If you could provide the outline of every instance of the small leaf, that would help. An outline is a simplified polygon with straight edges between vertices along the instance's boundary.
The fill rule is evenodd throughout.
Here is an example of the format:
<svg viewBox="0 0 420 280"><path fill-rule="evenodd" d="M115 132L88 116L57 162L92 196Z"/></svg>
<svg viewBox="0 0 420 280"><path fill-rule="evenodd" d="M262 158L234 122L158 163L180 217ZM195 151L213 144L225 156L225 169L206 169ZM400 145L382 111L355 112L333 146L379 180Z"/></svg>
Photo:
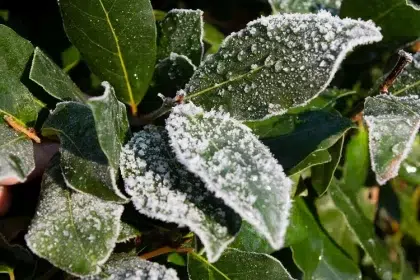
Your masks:
<svg viewBox="0 0 420 280"><path fill-rule="evenodd" d="M172 253L168 255L167 261L176 265L181 266L186 266L186 263L184 259L180 254L176 253Z"/></svg>
<svg viewBox="0 0 420 280"><path fill-rule="evenodd" d="M58 158L55 158L45 173L42 183L42 187L39 204L34 218L25 237L28 246L34 253L50 262L57 267L76 276L83 276L96 274L101 271L100 267L109 257L115 245L120 229L120 220L123 210L123 206L101 200L89 195L71 191L66 186L58 162Z"/></svg>
<svg viewBox="0 0 420 280"><path fill-rule="evenodd" d="M337 14L341 6L342 0L268 0L272 7L273 12L288 13L313 13L317 12L322 9L327 10L334 14Z"/></svg>
<svg viewBox="0 0 420 280"><path fill-rule="evenodd" d="M364 117L369 129L369 144L372 168L376 175L377 182L382 185L392 178L398 175L401 162L406 158L410 150L420 126L420 99L416 96L410 96L398 98L390 95L383 94L375 97L368 97L365 102Z"/></svg>
<svg viewBox="0 0 420 280"><path fill-rule="evenodd" d="M105 200L121 202L126 202L126 198L120 191L117 186L117 179L118 169L114 169L108 160L106 154L102 151L95 126L95 120L91 110L88 106L74 102L62 102L57 104L56 108L44 124L42 130L43 136L58 135L61 143L60 149L61 157L60 164L66 184L72 189L97 196ZM112 154L112 150L107 153ZM112 148L117 150L117 147Z"/></svg>
<svg viewBox="0 0 420 280"><path fill-rule="evenodd" d="M398 77L395 83L393 84L392 89L394 95L420 95L420 52L413 55L413 62L407 66L404 70ZM420 11L419 14L420 17Z"/></svg>
<svg viewBox="0 0 420 280"><path fill-rule="evenodd" d="M0 122L0 137L3 141L0 145L0 181L7 178L14 178L20 182L24 182L26 178L35 168L33 144L31 140L25 135L21 134L10 128L4 123Z"/></svg>
<svg viewBox="0 0 420 280"><path fill-rule="evenodd" d="M172 52L189 57L194 65L199 65L203 54L203 19L202 21L203 11L197 10L173 9L167 13L164 19L159 22L159 26L160 36L158 42L158 59L163 59L170 56Z"/></svg>
<svg viewBox="0 0 420 280"><path fill-rule="evenodd" d="M202 182L196 177L184 169L178 162L168 143L168 137L164 129L153 126L146 126L144 130L136 134L124 148L121 158L121 169L125 184L126 191L132 198L133 203L138 211L142 214L168 222L172 222L182 226L186 225L197 234L204 246L211 263L217 260L229 243L233 241L235 234L239 231L241 219L234 211L224 205L223 201L217 198L210 192L205 189Z"/></svg>
<svg viewBox="0 0 420 280"><path fill-rule="evenodd" d="M207 54L212 54L216 53L219 49L220 46L225 38L224 34L222 33L212 25L208 23L205 22L204 25L204 39L203 37L204 42L210 45L211 47L207 50Z"/></svg>
<svg viewBox="0 0 420 280"><path fill-rule="evenodd" d="M249 252L245 252L235 249L227 249L221 257L218 262L211 264L203 257L195 253L188 254L188 269L189 279L194 280L259 280L262 276L266 279L271 279L294 280L279 261L269 255Z"/></svg>
<svg viewBox="0 0 420 280"><path fill-rule="evenodd" d="M110 279L117 280L130 279L147 280L151 279L156 280L179 280L176 271L173 269L168 269L162 265L144 260L141 259L137 256L132 256L124 254L115 254L110 257L108 262L104 265L103 270L103 274L98 275L85 278L83 279L94 280Z"/></svg>
<svg viewBox="0 0 420 280"><path fill-rule="evenodd" d="M207 109L217 108L221 107L235 118L242 120L254 120L284 113L290 108L304 105L314 98L327 87L345 56L350 50L359 45L380 41L382 37L377 27L373 23L333 17L325 11L317 14L288 14L266 17L252 22L244 29L226 38L218 52L208 58L201 64L185 89L187 94L186 98Z"/></svg>
<svg viewBox="0 0 420 280"><path fill-rule="evenodd" d="M126 0L117 2L106 0L92 1L78 0L60 0L59 3L64 23L65 30L71 41L79 50L94 74L103 80L109 81L115 88L118 99L130 105L134 115L137 111L136 105L143 99L153 74L156 54L156 27L150 0L140 0L134 1Z"/></svg>
<svg viewBox="0 0 420 280"><path fill-rule="evenodd" d="M22 279L27 280L34 279L34 272L36 265L36 263L33 257L28 250L21 246L16 244L10 244L0 233L0 274L3 272L12 275L18 279Z"/></svg>
<svg viewBox="0 0 420 280"><path fill-rule="evenodd" d="M37 47L35 50L30 73L30 79L35 82L39 85L44 88L44 90L54 97L61 100L72 100L82 102L86 99L84 95L80 90L73 82L67 74L59 67L44 53Z"/></svg>
<svg viewBox="0 0 420 280"><path fill-rule="evenodd" d="M31 43L21 37L11 29L4 25L0 25L0 51L2 59L2 63L0 65L0 114L5 114L13 116L18 121L22 124L29 125L33 125L37 119L38 113L44 105L41 102L32 96L28 89L19 81L33 52L33 47Z"/></svg>
<svg viewBox="0 0 420 280"><path fill-rule="evenodd" d="M72 45L69 47L61 53L62 68L64 72L68 73L69 72L79 64L81 60L81 55L79 51L75 46Z"/></svg>
<svg viewBox="0 0 420 280"><path fill-rule="evenodd" d="M171 140L171 144L179 161L185 165L187 169L200 177L206 185L206 187L233 209L247 222L254 226L270 243L275 249L282 247L285 230L287 226L289 210L291 204L290 197L292 181L285 176L282 168L272 156L268 149L252 134L249 128L224 114L213 111L207 112L191 104L176 106L168 119L166 125Z"/></svg>
<svg viewBox="0 0 420 280"><path fill-rule="evenodd" d="M138 230L133 226L123 222L121 222L121 227L119 235L117 241L117 243L127 242L127 241L135 238L139 236L141 236L141 232Z"/></svg>
<svg viewBox="0 0 420 280"><path fill-rule="evenodd" d="M343 186L339 183L335 181L330 185L329 193L337 206L344 214L349 225L359 240L361 245L365 251L371 258L377 272L381 279L386 280L392 280L392 266L388 258L388 252L382 241L375 234L374 226L364 215L357 203L354 191L346 186Z"/></svg>

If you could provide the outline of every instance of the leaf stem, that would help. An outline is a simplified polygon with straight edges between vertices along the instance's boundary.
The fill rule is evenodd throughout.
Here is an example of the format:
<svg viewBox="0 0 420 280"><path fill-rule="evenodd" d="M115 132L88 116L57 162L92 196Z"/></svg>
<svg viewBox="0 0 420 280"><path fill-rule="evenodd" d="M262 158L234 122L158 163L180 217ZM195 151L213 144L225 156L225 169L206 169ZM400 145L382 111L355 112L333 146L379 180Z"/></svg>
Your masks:
<svg viewBox="0 0 420 280"><path fill-rule="evenodd" d="M380 86L379 90L381 94L387 94L388 92L389 87L391 87L394 83L397 78L402 72L407 65L412 62L413 58L412 55L402 50L398 51L399 58L396 64L392 70L381 85Z"/></svg>
<svg viewBox="0 0 420 280"><path fill-rule="evenodd" d="M5 115L4 118L5 121L15 130L24 134L29 138L33 140L37 143L41 143L41 141L40 139L33 128L27 128L17 122L13 117L9 115Z"/></svg>
<svg viewBox="0 0 420 280"><path fill-rule="evenodd" d="M140 258L147 260L161 255L174 252L181 253L189 253L193 252L194 249L192 248L172 248L168 246L165 246L145 254L141 255Z"/></svg>
<svg viewBox="0 0 420 280"><path fill-rule="evenodd" d="M14 272L15 271L11 270L7 273L9 274L9 279L11 280L15 280L15 277Z"/></svg>

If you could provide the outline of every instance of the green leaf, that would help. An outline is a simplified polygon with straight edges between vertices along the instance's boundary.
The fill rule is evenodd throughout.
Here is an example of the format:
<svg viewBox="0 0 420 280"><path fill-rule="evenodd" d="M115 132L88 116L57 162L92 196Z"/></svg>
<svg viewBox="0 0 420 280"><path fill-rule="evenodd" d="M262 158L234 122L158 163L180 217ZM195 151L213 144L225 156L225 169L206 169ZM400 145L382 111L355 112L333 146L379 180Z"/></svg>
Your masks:
<svg viewBox="0 0 420 280"><path fill-rule="evenodd" d="M102 150L95 126L95 118L88 106L74 102L62 102L57 104L56 108L44 124L42 130L44 136L58 135L61 143L60 147L61 159L60 163L67 186L75 190L91 194L106 200L121 202L125 202L126 198L120 191L117 186L117 179L118 169L114 169L108 160L107 155ZM110 155L112 151L108 151ZM106 136L101 135L101 138ZM106 140L111 142L111 139ZM117 150L117 147L112 148Z"/></svg>
<svg viewBox="0 0 420 280"><path fill-rule="evenodd" d="M4 25L0 25L0 51L2 62L0 65L0 114L12 115L17 121L24 125L34 125L39 112L43 106L41 102L32 96L28 89L20 82L21 77L33 52L33 47L31 43L21 37L11 29Z"/></svg>
<svg viewBox="0 0 420 280"><path fill-rule="evenodd" d="M327 87L345 56L350 51L356 46L373 42L380 41L382 37L378 29L372 23L334 17L325 11L317 14L288 14L272 16L259 19L252 22L244 29L226 38L218 52L208 57L198 68L185 90L189 99L208 110L221 107L224 111L228 112L235 118L241 120L251 120L267 118L268 116L282 114L291 108L304 105L314 98Z"/></svg>
<svg viewBox="0 0 420 280"><path fill-rule="evenodd" d="M44 90L54 97L61 100L71 100L83 102L87 99L80 90L73 82L67 74L59 67L44 53L37 47L35 50L31 68L30 73L30 79L39 85L44 88Z"/></svg>
<svg viewBox="0 0 420 280"><path fill-rule="evenodd" d="M34 279L34 272L36 265L36 263L33 257L28 250L21 246L16 244L10 244L0 233L0 273L9 273L7 274L12 275L17 279L23 279L27 280Z"/></svg>
<svg viewBox="0 0 420 280"><path fill-rule="evenodd" d="M404 70L398 77L395 83L393 84L392 89L394 95L420 95L420 52L413 55L413 62L407 66ZM420 17L420 11L419 14Z"/></svg>
<svg viewBox="0 0 420 280"><path fill-rule="evenodd" d="M218 262L211 264L202 256L195 253L188 254L188 269L189 279L194 280L259 280L262 276L266 279L275 279L294 280L279 261L270 255L240 251L236 249L227 249L221 257Z"/></svg>
<svg viewBox="0 0 420 280"><path fill-rule="evenodd" d="M382 241L377 237L374 230L374 226L364 215L362 211L359 207L353 190L346 187L337 182L333 182L329 189L329 193L337 207L343 212L349 225L359 240L360 244L371 259L379 276L384 280L392 280L392 265L388 257L388 252Z"/></svg>
<svg viewBox="0 0 420 280"><path fill-rule="evenodd" d="M343 1L340 13L340 17L361 18L365 20L371 20L381 27L382 33L384 37L384 42L388 42L390 41L402 43L412 41L420 37L420 11L416 9L405 0L343 0Z"/></svg>
<svg viewBox="0 0 420 280"><path fill-rule="evenodd" d="M233 243L228 246L231 248L235 248L242 251L260 253L270 254L277 250L272 248L268 242L259 234L257 230L248 223L242 221L242 226Z"/></svg>
<svg viewBox="0 0 420 280"><path fill-rule="evenodd" d="M65 50L61 53L61 58L63 71L67 73L70 71L80 63L81 59L81 55L79 51L75 46L71 45L70 47Z"/></svg>
<svg viewBox="0 0 420 280"><path fill-rule="evenodd" d="M10 128L9 128L7 124L0 122L0 137L3 141L0 145L0 181L7 178L14 178L20 182L24 182L29 174L35 169L34 153L32 141L25 135L21 134Z"/></svg>
<svg viewBox="0 0 420 280"><path fill-rule="evenodd" d="M158 54L157 56L159 60L169 57L172 52L189 57L194 65L199 65L203 54L203 19L202 21L203 12L199 10L193 10L175 9L168 12L163 20L159 22L159 27L160 35L158 41Z"/></svg>
<svg viewBox="0 0 420 280"><path fill-rule="evenodd" d="M91 69L98 77L111 83L115 88L118 99L130 105L133 115L137 112L136 106L143 98L146 92L153 74L156 54L156 27L150 0L141 0L135 1L125 0L116 2L112 0L89 1L81 0L58 0L60 6L66 32L72 42L79 50Z"/></svg>
<svg viewBox="0 0 420 280"><path fill-rule="evenodd" d="M337 14L341 6L342 0L268 0L271 6L274 13L279 13L277 12L286 13L313 13L317 12L322 9L327 10L334 14Z"/></svg>
<svg viewBox="0 0 420 280"><path fill-rule="evenodd" d="M121 222L121 227L119 235L117 241L117 243L127 242L127 241L135 238L141 236L141 232L133 226L123 222Z"/></svg>
<svg viewBox="0 0 420 280"><path fill-rule="evenodd" d="M320 227L307 207L302 198L296 198L294 203L288 235L295 239L291 246L293 253L293 258L296 264L304 273L303 280L316 279L361 279L361 274L357 265L338 248L329 238Z"/></svg>
<svg viewBox="0 0 420 280"><path fill-rule="evenodd" d="M125 184L125 190L132 198L133 204L140 213L163 221L176 223L181 226L187 226L198 235L205 248L208 257L211 262L217 261L223 251L233 240L240 227L241 219L235 212L225 205L221 199L217 198L205 188L200 180L180 165L171 149L166 131L162 128L151 126L146 126L143 131L138 132L124 148L121 158L121 169Z"/></svg>
<svg viewBox="0 0 420 280"><path fill-rule="evenodd" d="M216 53L219 49L222 42L225 38L224 34L222 33L212 25L208 23L205 22L204 25L204 39L203 37L204 42L210 45L211 47L207 50L207 54L212 54Z"/></svg>
<svg viewBox="0 0 420 280"><path fill-rule="evenodd" d="M268 149L252 134L249 128L226 115L215 111L206 112L192 104L184 104L174 108L166 123L172 147L178 159L187 169L201 178L209 190L213 192L240 215L244 220L254 226L269 242L273 248L278 249L282 246L285 231L287 226L289 210L291 204L290 197L292 181L285 176L282 168L272 156Z"/></svg>
<svg viewBox="0 0 420 280"><path fill-rule="evenodd" d="M408 155L407 159L403 162L399 172L399 177L403 179L407 182L414 185L420 185L420 171L419 173L420 167L420 137L418 136L417 136L412 146L412 150L411 151Z"/></svg>
<svg viewBox="0 0 420 280"><path fill-rule="evenodd" d="M176 253L172 253L168 255L167 261L170 263L172 263L179 266L186 266L186 263L184 259L180 254Z"/></svg>
<svg viewBox="0 0 420 280"><path fill-rule="evenodd" d="M123 206L101 200L92 196L72 191L67 188L58 163L58 158L54 158L44 175L39 203L34 217L25 238L28 247L41 258L45 258L55 266L76 276L83 276L96 274L101 271L100 267L109 257L115 245L120 229L120 220L123 210Z"/></svg>
<svg viewBox="0 0 420 280"><path fill-rule="evenodd" d="M376 175L376 179L379 184L383 185L390 179L397 176L401 163L407 156L415 139L417 133L420 127L420 101L417 96L410 96L398 98L390 95L383 95L367 98L365 102L364 117L369 129L369 145L372 168Z"/></svg>
<svg viewBox="0 0 420 280"><path fill-rule="evenodd" d="M343 147L344 143L344 137L342 137L340 141L339 139L333 146L328 149L329 154L331 155L331 161L327 163L321 165L317 165L312 168L311 176L312 184L319 196L323 195L327 190L331 183L333 179L335 170L336 170L340 161Z"/></svg>
<svg viewBox="0 0 420 280"><path fill-rule="evenodd" d="M97 275L85 278L89 280L118 279L142 279L146 280L148 279L161 280L178 280L176 271L172 269L168 269L162 265L144 260L141 259L137 256L132 256L124 254L115 254L110 257L108 262L104 265L102 274Z"/></svg>

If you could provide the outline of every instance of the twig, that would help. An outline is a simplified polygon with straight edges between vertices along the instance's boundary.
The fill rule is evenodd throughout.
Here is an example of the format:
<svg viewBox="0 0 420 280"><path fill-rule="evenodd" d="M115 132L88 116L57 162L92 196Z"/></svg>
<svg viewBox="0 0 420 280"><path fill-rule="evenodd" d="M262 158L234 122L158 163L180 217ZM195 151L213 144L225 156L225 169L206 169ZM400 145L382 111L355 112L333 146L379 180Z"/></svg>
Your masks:
<svg viewBox="0 0 420 280"><path fill-rule="evenodd" d="M161 255L174 252L181 253L189 253L193 251L195 249L191 248L173 248L166 246L165 246L148 253L141 255L140 258L147 260Z"/></svg>
<svg viewBox="0 0 420 280"><path fill-rule="evenodd" d="M381 94L387 94L388 92L389 87L391 87L394 83L397 78L408 64L412 62L413 58L412 55L402 50L398 51L399 58L396 64L393 69L389 74L381 85L380 84L379 90Z"/></svg>
<svg viewBox="0 0 420 280"><path fill-rule="evenodd" d="M6 115L5 114L4 119L14 130L15 130L24 134L29 138L33 140L37 143L41 143L41 140L37 135L34 129L32 128L27 128L17 122L12 116Z"/></svg>

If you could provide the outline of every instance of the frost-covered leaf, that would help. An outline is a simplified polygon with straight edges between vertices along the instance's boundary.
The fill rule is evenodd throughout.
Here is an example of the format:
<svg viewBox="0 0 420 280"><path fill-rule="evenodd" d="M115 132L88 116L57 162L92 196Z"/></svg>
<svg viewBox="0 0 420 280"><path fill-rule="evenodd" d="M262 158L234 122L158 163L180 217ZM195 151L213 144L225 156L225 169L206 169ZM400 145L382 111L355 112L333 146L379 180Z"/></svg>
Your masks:
<svg viewBox="0 0 420 280"><path fill-rule="evenodd" d="M121 227L119 235L117 241L119 243L123 242L127 242L127 241L135 238L141 236L141 232L133 226L129 224L122 222L121 223Z"/></svg>
<svg viewBox="0 0 420 280"><path fill-rule="evenodd" d="M17 279L29 280L34 279L34 271L36 266L36 262L31 254L28 250L21 246L16 244L10 244L0 233L0 274L8 272L9 276L13 276ZM0 276L0 279L5 279ZM11 280L15 278L10 277Z"/></svg>
<svg viewBox="0 0 420 280"><path fill-rule="evenodd" d="M382 185L392 178L398 175L401 162L407 157L420 126L420 99L416 96L410 96L398 98L390 95L383 95L367 98L365 102L364 117L369 129L369 144L372 168L375 173L378 183Z"/></svg>
<svg viewBox="0 0 420 280"><path fill-rule="evenodd" d="M218 262L211 264L204 258L198 254L192 253L188 255L188 272L190 280L259 280L263 277L265 279L294 280L283 266L280 261L269 255L249 252L245 252L235 249L227 249L221 257Z"/></svg>
<svg viewBox="0 0 420 280"><path fill-rule="evenodd" d="M291 204L290 197L292 181L285 176L283 169L273 157L269 151L251 132L249 128L226 115L215 111L206 112L192 104L188 104L175 107L168 119L166 125L171 140L171 144L179 161L185 165L187 169L200 177L210 191L215 192L216 196L222 198L226 204L232 208L246 221L255 227L270 243L276 250L282 246L284 235L288 222L289 209Z"/></svg>
<svg viewBox="0 0 420 280"><path fill-rule="evenodd" d="M324 11L317 14L283 14L262 18L252 22L244 29L226 38L218 52L208 57L198 68L185 90L187 97L206 109L221 108L231 114L234 118L242 120L262 119L268 116L284 113L288 109L293 107L302 106L314 98L327 87L345 56L350 50L359 45L380 41L382 37L378 29L373 23L335 17Z"/></svg>
<svg viewBox="0 0 420 280"><path fill-rule="evenodd" d="M44 124L42 130L43 136L58 135L62 144L60 146L61 159L60 163L66 184L72 189L98 196L103 199L121 202L125 202L126 198L119 190L117 186L117 179L118 169L114 169L110 164L106 155L101 148L96 129L94 116L88 106L74 102L62 102L57 104L56 108ZM112 149L117 149L117 147L112 147ZM107 154L112 154L109 150Z"/></svg>
<svg viewBox="0 0 420 280"><path fill-rule="evenodd" d="M146 92L153 74L156 55L156 27L150 0L124 0L120 1L108 0L91 1L81 0L58 0L66 32L71 41L79 50L94 74L102 80L109 81L115 89L118 99L130 105L133 115L137 112L136 106L143 98Z"/></svg>
<svg viewBox="0 0 420 280"><path fill-rule="evenodd" d="M10 115L23 124L28 125L33 125L37 119L38 113L44 105L41 102L32 96L28 89L19 81L33 52L33 47L31 43L20 36L11 29L4 25L0 25L0 52L1 56L0 69L0 113L1 115L5 114Z"/></svg>
<svg viewBox="0 0 420 280"><path fill-rule="evenodd" d="M165 266L145 260L140 259L138 256L132 256L124 254L116 254L111 256L107 263L103 267L103 273L95 276L91 276L83 279L94 280L107 280L105 279L114 280L124 280L128 279L143 280L177 280L179 279L175 270L166 268Z"/></svg>
<svg viewBox="0 0 420 280"><path fill-rule="evenodd" d="M121 169L125 184L125 190L132 198L133 203L139 212L150 217L187 226L196 233L204 245L208 259L212 262L217 260L229 243L233 241L235 234L239 231L241 220L237 214L224 204L222 200L215 197L211 192L207 191L202 182L179 163L171 149L166 131L162 128L147 125L144 130L137 133L124 148L121 157Z"/></svg>
<svg viewBox="0 0 420 280"><path fill-rule="evenodd" d="M107 82L103 82L102 85L105 89L104 95L97 97L93 97L88 100L87 104L91 109L95 123L97 137L101 148L108 160L108 164L110 165L113 178L113 183L117 181L120 159L120 154L123 146L128 140L131 134L128 121L126 109L125 105L118 101L116 97L115 92L111 85Z"/></svg>
<svg viewBox="0 0 420 280"><path fill-rule="evenodd" d="M407 158L402 164L399 173L399 177L405 181L413 185L420 185L420 135L418 135L415 140L412 146L412 149Z"/></svg>
<svg viewBox="0 0 420 280"><path fill-rule="evenodd" d="M414 54L412 63L408 65L398 77L396 81L392 87L392 91L394 95L420 95L420 51L419 53ZM420 11L419 14L420 17Z"/></svg>
<svg viewBox="0 0 420 280"><path fill-rule="evenodd" d="M52 161L43 178L39 202L35 216L25 237L28 247L37 255L48 260L55 266L74 275L81 276L91 275L101 272L100 267L109 257L115 245L120 229L120 220L123 210L123 206L101 200L92 196L72 191L67 188L56 157Z"/></svg>
<svg viewBox="0 0 420 280"><path fill-rule="evenodd" d="M0 137L1 141L0 146L0 181L6 178L14 178L20 182L24 182L26 178L35 168L33 145L32 141L24 135L17 132L4 123L0 121Z"/></svg>
<svg viewBox="0 0 420 280"><path fill-rule="evenodd" d="M270 254L277 250L272 248L268 242L259 234L257 230L248 223L242 221L242 225L240 230L236 237L234 242L229 245L229 248L234 248L238 249L242 251L260 253Z"/></svg>
<svg viewBox="0 0 420 280"><path fill-rule="evenodd" d="M35 82L39 85L44 88L44 90L54 97L61 100L72 100L77 101L84 102L86 98L80 90L73 82L67 74L59 67L41 50L37 47L34 52L34 55L30 72L30 79Z"/></svg>
<svg viewBox="0 0 420 280"><path fill-rule="evenodd" d="M199 65L203 54L203 18L202 20L203 12L199 10L195 10L173 9L167 13L164 19L159 22L159 27L160 34L158 42L158 59L163 59L170 56L172 52L188 57L195 65Z"/></svg>
<svg viewBox="0 0 420 280"><path fill-rule="evenodd" d="M268 0L274 12L287 13L315 13L322 9L327 10L334 14L338 14L341 6L342 0Z"/></svg>

